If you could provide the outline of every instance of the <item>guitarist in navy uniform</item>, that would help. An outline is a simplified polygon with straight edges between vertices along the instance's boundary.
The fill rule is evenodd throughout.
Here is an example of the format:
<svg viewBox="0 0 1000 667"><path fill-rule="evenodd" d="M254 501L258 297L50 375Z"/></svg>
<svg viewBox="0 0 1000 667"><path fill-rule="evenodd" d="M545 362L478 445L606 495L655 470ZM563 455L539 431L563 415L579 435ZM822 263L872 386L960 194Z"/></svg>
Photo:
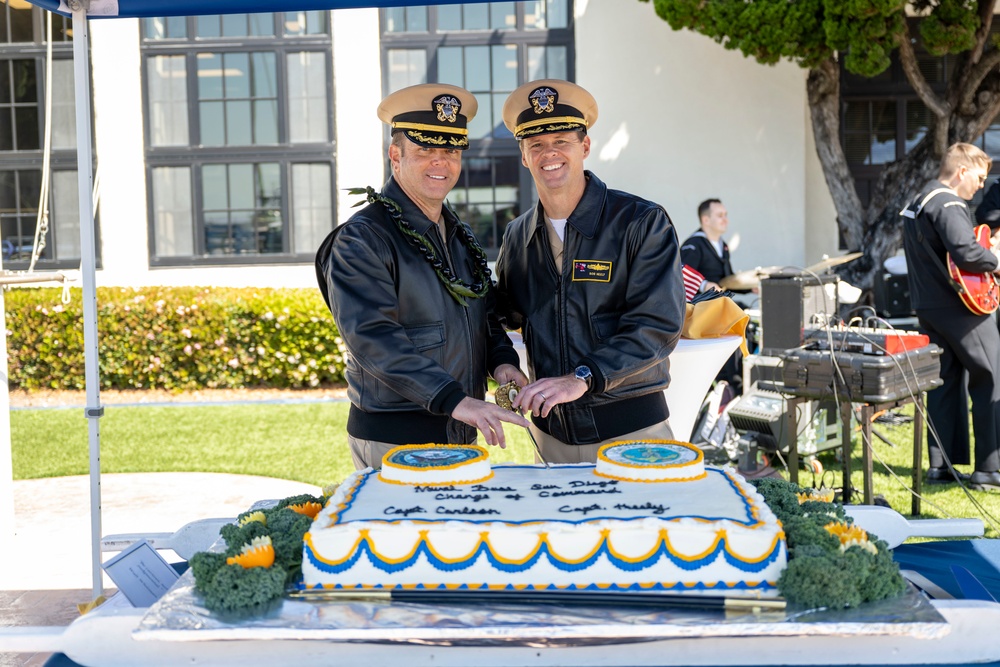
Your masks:
<svg viewBox="0 0 1000 667"><path fill-rule="evenodd" d="M961 271L974 274L997 272L1000 264L994 253L980 245L974 232L974 222L967 203L984 184L992 162L988 155L974 145L959 143L951 146L945 155L937 178L925 185L909 207L904 209L903 240L909 272L911 297L921 328L935 345L942 347L941 366L942 386L928 392L927 413L940 438L940 444L928 430L929 483L944 483L967 478L952 467L969 463L968 398L972 399L972 423L975 440L975 466L969 482L972 488L980 490L1000 490L1000 335L991 315L974 313L962 301L948 272L946 259L949 255Z"/></svg>
<svg viewBox="0 0 1000 667"><path fill-rule="evenodd" d="M696 291L720 290L720 282L726 277L734 273L730 260L730 251L723 237L728 227L728 216L726 208L719 199L711 198L702 202L697 209L701 228L685 240L680 249L681 261L685 268L692 268L701 275L702 281ZM742 354L738 350L726 363L717 375L716 380L726 380L735 395L742 395ZM742 292L747 290L732 290Z"/></svg>

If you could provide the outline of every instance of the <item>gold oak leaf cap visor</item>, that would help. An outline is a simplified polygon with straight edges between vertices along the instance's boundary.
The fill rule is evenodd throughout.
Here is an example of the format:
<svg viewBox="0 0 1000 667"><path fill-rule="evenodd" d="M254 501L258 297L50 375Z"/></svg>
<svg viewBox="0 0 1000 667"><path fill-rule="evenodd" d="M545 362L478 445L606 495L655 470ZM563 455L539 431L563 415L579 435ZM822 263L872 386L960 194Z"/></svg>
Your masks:
<svg viewBox="0 0 1000 667"><path fill-rule="evenodd" d="M469 145L467 124L475 117L479 103L470 92L462 88L446 84L420 84L399 90L386 97L378 107L377 114L380 120L390 125L392 133L401 132L413 143L430 148L451 148L465 150Z"/></svg>
<svg viewBox="0 0 1000 667"><path fill-rule="evenodd" d="M596 123L598 112L597 102L590 93L578 85L567 81L554 79L543 79L524 84L511 93L505 102L502 112L504 123L517 139L549 133L581 130L586 131Z"/></svg>

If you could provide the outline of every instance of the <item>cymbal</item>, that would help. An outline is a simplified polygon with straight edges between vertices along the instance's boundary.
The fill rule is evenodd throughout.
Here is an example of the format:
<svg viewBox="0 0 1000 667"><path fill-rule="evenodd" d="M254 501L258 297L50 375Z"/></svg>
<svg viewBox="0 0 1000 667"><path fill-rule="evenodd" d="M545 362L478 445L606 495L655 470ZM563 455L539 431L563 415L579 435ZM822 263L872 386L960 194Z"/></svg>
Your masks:
<svg viewBox="0 0 1000 667"><path fill-rule="evenodd" d="M747 290L759 287L761 278L766 278L773 273L781 272L782 267L778 266L771 266L767 267L757 267L753 269L738 272L722 278L719 284L723 289L740 290Z"/></svg>
<svg viewBox="0 0 1000 667"><path fill-rule="evenodd" d="M861 257L864 254L861 252L856 252L837 257L825 257L821 261L806 268L806 272L819 273L825 272L829 269L854 260Z"/></svg>

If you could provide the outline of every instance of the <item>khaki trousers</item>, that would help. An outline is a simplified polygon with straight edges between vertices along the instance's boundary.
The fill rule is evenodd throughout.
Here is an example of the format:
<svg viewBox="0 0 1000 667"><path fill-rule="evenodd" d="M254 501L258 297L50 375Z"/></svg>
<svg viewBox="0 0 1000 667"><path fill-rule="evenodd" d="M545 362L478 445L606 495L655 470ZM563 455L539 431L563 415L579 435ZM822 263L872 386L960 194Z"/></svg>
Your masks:
<svg viewBox="0 0 1000 667"><path fill-rule="evenodd" d="M546 462L551 464L556 463L592 463L596 462L597 453L601 446L619 441L636 440L674 440L672 431L668 420L660 423L598 443L587 445L569 445L543 432L532 423L530 427L532 433Z"/></svg>

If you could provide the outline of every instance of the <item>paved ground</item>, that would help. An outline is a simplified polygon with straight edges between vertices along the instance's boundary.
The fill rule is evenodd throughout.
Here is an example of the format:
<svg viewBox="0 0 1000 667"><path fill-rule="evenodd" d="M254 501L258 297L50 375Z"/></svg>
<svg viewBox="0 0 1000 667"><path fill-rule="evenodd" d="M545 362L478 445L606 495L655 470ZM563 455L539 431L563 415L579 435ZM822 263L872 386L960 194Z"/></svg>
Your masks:
<svg viewBox="0 0 1000 667"><path fill-rule="evenodd" d="M15 536L0 536L0 627L20 625L68 625L78 614L76 605L92 600L90 490L88 476L14 481ZM320 488L297 482L260 477L209 473L155 473L147 474L106 474L101 477L102 517L101 535L146 532L174 532L188 522L206 518L233 517L261 499L278 499L302 493L320 493ZM33 667L43 665L48 656L40 654L4 654L0 638L0 667ZM110 579L104 578L106 596L115 590ZM168 560L179 560L169 551L164 553ZM113 553L104 553L101 560L113 557Z"/></svg>

